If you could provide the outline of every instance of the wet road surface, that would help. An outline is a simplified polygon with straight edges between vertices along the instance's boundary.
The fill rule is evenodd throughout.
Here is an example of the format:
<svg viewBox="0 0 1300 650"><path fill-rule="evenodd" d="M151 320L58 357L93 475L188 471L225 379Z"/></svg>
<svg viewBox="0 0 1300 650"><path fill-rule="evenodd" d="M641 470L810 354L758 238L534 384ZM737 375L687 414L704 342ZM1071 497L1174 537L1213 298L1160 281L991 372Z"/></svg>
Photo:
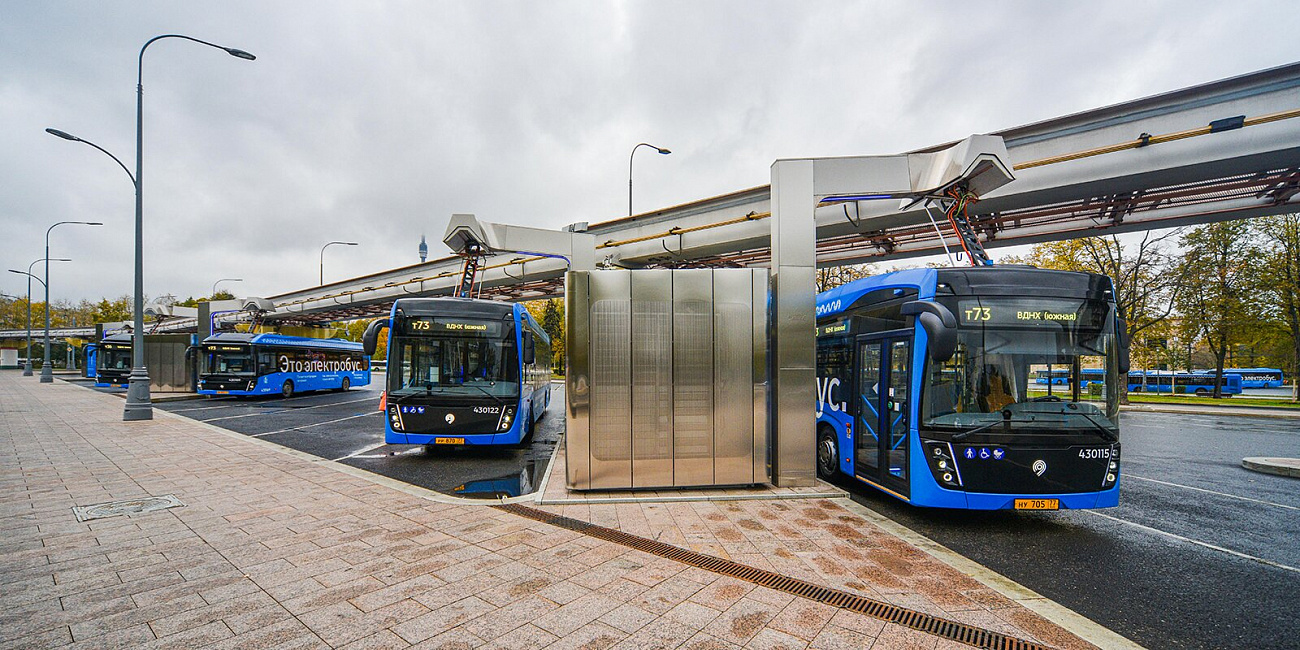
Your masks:
<svg viewBox="0 0 1300 650"><path fill-rule="evenodd" d="M1300 480L1248 471L1239 464L1246 455L1300 457L1300 420L1125 412L1122 422L1121 506L1102 510L1045 513L926 510L914 508L868 488L841 481L857 501L1149 648L1300 648Z"/></svg>
<svg viewBox="0 0 1300 650"><path fill-rule="evenodd" d="M531 492L537 487L563 430L562 384L553 383L550 408L538 423L531 441L523 448L444 447L435 449L417 445L385 445L382 413L378 410L379 390L371 387L353 389L347 392L323 392L305 393L289 398L244 398L224 397L161 403L154 406L174 413L439 492L455 496L492 498L498 495L515 496Z"/></svg>

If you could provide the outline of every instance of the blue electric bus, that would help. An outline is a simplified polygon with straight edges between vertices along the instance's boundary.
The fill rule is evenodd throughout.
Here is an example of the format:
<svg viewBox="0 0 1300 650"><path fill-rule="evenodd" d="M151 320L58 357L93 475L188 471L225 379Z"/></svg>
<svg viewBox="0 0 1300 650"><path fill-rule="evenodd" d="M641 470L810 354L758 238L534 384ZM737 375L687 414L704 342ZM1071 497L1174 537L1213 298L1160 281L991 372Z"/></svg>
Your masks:
<svg viewBox="0 0 1300 650"><path fill-rule="evenodd" d="M1271 368L1226 368L1222 373L1241 377L1241 388L1281 388L1284 384L1284 374L1282 370ZM1201 371L1201 374L1214 374L1213 370Z"/></svg>
<svg viewBox="0 0 1300 650"><path fill-rule="evenodd" d="M820 294L817 300L817 468L822 477L851 476L913 505L973 509L1069 509L1111 507L1118 504L1119 472L1118 386L1127 366L1128 353L1110 279L1101 275L1005 266L905 270L859 280ZM1100 370L1099 385L1083 389L1085 367ZM1047 380L1064 370L1063 386ZM1043 376L1045 389L1029 386Z"/></svg>
<svg viewBox="0 0 1300 650"><path fill-rule="evenodd" d="M204 339L198 348L200 361L198 394L243 396L277 394L288 397L298 392L321 390L347 390L354 386L364 386L370 383L369 357L362 353L362 344L338 339L318 339L277 334L219 333Z"/></svg>
<svg viewBox="0 0 1300 650"><path fill-rule="evenodd" d="M385 442L394 444L453 445L509 445L521 443L531 435L535 422L542 417L550 401L551 346L549 337L523 305L468 298L408 298L395 301L389 317L371 322L363 338L366 353L374 354L380 330L388 328L386 383L381 408L385 409Z"/></svg>
<svg viewBox="0 0 1300 650"><path fill-rule="evenodd" d="M128 387L130 374L132 367L133 341L131 333L117 333L102 337L93 352L96 383L96 387Z"/></svg>
<svg viewBox="0 0 1300 650"><path fill-rule="evenodd" d="M1183 372L1133 370L1129 373L1128 390L1132 392L1177 393L1204 396L1212 394L1216 383L1220 385L1220 394L1226 396L1241 394L1244 381L1240 375L1230 374L1225 370L1223 377L1217 382L1213 371Z"/></svg>

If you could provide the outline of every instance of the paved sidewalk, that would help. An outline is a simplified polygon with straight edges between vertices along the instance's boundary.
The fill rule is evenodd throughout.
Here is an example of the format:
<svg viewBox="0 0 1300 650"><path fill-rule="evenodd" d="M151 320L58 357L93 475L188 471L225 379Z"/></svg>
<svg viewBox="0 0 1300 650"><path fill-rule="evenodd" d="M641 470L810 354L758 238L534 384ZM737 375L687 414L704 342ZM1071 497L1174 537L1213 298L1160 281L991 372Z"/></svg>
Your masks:
<svg viewBox="0 0 1300 650"><path fill-rule="evenodd" d="M120 399L61 382L43 385L14 371L0 376L0 648L36 647L253 648L651 648L963 648L969 646L492 508L423 498L417 489L398 489L330 463L158 411L152 422L122 423ZM1095 647L828 499L772 501L552 506L550 510L868 597L1052 647ZM72 507L171 494L186 505L156 512L78 522Z"/></svg>

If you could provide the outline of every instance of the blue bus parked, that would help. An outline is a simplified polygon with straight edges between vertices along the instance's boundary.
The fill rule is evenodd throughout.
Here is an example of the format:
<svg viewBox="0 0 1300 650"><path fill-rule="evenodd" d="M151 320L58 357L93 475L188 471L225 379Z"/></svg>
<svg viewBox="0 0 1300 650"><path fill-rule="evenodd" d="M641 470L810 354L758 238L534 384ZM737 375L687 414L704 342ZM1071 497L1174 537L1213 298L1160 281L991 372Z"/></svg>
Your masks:
<svg viewBox="0 0 1300 650"><path fill-rule="evenodd" d="M905 270L859 280L820 294L817 299L817 468L822 477L847 475L914 505L971 509L1073 509L1117 506L1119 493L1118 386L1127 369L1128 353L1110 279L1101 275L1005 266ZM1059 388L1048 382L1056 370L1066 369L1066 376L1081 376L1083 367L1099 370L1098 386L1083 391L1081 382L1068 382ZM1048 394L1029 390L1042 371Z"/></svg>
<svg viewBox="0 0 1300 650"><path fill-rule="evenodd" d="M381 329L388 328L386 384L381 406L385 411L385 442L395 444L452 445L518 445L531 435L536 421L541 418L550 402L551 342L541 327L522 305L487 300L450 298L401 298L394 303L389 317L371 322L363 338L366 353L374 354Z"/></svg>
<svg viewBox="0 0 1300 650"><path fill-rule="evenodd" d="M1284 384L1284 374L1282 370L1271 368L1227 368L1223 371L1225 375L1235 375L1241 377L1241 388L1281 388ZM1213 370L1201 371L1201 374L1214 374Z"/></svg>
<svg viewBox="0 0 1300 650"><path fill-rule="evenodd" d="M93 350L96 383L96 387L128 387L133 357L133 341L132 336L129 332L112 334L103 337Z"/></svg>
<svg viewBox="0 0 1300 650"><path fill-rule="evenodd" d="M243 396L277 394L288 397L298 392L320 390L347 390L354 386L364 386L370 383L369 357L362 353L362 344L338 339L318 339L277 334L219 333L204 339L199 348L200 364L198 386L198 394Z"/></svg>
<svg viewBox="0 0 1300 650"><path fill-rule="evenodd" d="M1203 396L1212 394L1216 383L1214 371L1182 372L1156 371L1144 371L1136 370L1129 373L1128 384L1129 392L1181 393ZM1230 374L1226 372L1219 382L1221 395L1230 396L1242 393L1243 382L1240 375Z"/></svg>

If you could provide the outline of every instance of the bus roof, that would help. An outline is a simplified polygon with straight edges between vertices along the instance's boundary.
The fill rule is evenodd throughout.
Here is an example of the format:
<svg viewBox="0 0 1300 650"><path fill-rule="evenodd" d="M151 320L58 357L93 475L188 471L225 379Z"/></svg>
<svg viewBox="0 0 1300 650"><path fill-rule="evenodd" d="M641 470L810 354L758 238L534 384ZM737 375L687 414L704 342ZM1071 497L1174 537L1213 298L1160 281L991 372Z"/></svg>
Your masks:
<svg viewBox="0 0 1300 650"><path fill-rule="evenodd" d="M406 315L434 315L453 314L459 316L480 316L492 318L498 318L514 314L517 304L499 301L456 297L435 297L433 298L402 298L395 301L393 310Z"/></svg>
<svg viewBox="0 0 1300 650"><path fill-rule="evenodd" d="M258 333L260 334L227 332L215 334L204 339L203 343L230 343L281 346L310 347L325 349L357 351L362 350L362 344L337 338L322 339L318 338L292 336L274 333Z"/></svg>
<svg viewBox="0 0 1300 650"><path fill-rule="evenodd" d="M1019 265L907 269L872 276L851 282L819 294L816 303L816 317L821 318L838 314L849 309L866 294L883 289L916 290L918 299L932 299L940 286L957 295L1014 295L1059 296L1110 295L1112 286L1107 276L1092 273L1052 270Z"/></svg>

